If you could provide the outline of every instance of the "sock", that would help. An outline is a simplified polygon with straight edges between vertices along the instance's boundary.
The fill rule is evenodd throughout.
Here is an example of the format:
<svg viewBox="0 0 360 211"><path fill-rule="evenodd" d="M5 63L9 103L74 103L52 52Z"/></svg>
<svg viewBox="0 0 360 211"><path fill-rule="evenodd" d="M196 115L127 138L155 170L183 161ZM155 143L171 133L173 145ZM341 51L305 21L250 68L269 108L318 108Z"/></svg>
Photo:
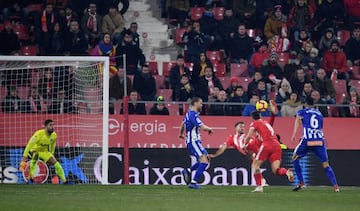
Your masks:
<svg viewBox="0 0 360 211"><path fill-rule="evenodd" d="M201 175L202 175L206 168L208 164L209 163L199 163L197 169L193 180L197 182L198 182L199 179Z"/></svg>
<svg viewBox="0 0 360 211"><path fill-rule="evenodd" d="M302 170L300 164L300 160L294 160L293 163L296 175L299 182L300 183L304 183L302 172Z"/></svg>
<svg viewBox="0 0 360 211"><path fill-rule="evenodd" d="M333 186L337 185L337 182L334 172L330 166L329 166L324 169L326 173L328 178L329 178L330 181Z"/></svg>
<svg viewBox="0 0 360 211"><path fill-rule="evenodd" d="M31 160L30 163L29 175L30 179L33 179L36 169L37 165L37 160Z"/></svg>
<svg viewBox="0 0 360 211"><path fill-rule="evenodd" d="M57 161L54 165L55 171L56 173L59 177L65 184L66 181L66 177L65 179L64 171L60 163L58 162Z"/></svg>
<svg viewBox="0 0 360 211"><path fill-rule="evenodd" d="M199 162L196 163L190 167L190 170L193 171L197 169L199 165Z"/></svg>
<svg viewBox="0 0 360 211"><path fill-rule="evenodd" d="M257 186L261 186L263 184L261 182L262 178L263 178L261 173L254 173L254 178Z"/></svg>
<svg viewBox="0 0 360 211"><path fill-rule="evenodd" d="M276 170L276 174L280 176L285 176L287 171L287 169L285 168L279 168Z"/></svg>

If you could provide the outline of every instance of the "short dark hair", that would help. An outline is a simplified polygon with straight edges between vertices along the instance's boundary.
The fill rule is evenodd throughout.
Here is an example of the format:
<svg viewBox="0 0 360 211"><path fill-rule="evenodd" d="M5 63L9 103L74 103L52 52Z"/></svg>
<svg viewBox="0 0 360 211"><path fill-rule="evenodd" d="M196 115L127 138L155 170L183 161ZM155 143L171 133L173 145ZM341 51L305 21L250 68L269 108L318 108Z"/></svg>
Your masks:
<svg viewBox="0 0 360 211"><path fill-rule="evenodd" d="M234 126L235 127L236 127L240 124L246 124L242 121L239 121L235 123Z"/></svg>
<svg viewBox="0 0 360 211"><path fill-rule="evenodd" d="M308 96L305 101L308 106L313 106L314 105L314 101L313 98L312 98L309 96Z"/></svg>
<svg viewBox="0 0 360 211"><path fill-rule="evenodd" d="M55 122L51 119L48 119L44 121L44 126L48 126L48 124Z"/></svg>
<svg viewBox="0 0 360 211"><path fill-rule="evenodd" d="M261 117L261 115L259 111L256 110L251 113L253 119L256 120L260 119Z"/></svg>
<svg viewBox="0 0 360 211"><path fill-rule="evenodd" d="M191 100L190 105L192 105L193 107L193 105L201 100L203 100L199 97L193 97Z"/></svg>

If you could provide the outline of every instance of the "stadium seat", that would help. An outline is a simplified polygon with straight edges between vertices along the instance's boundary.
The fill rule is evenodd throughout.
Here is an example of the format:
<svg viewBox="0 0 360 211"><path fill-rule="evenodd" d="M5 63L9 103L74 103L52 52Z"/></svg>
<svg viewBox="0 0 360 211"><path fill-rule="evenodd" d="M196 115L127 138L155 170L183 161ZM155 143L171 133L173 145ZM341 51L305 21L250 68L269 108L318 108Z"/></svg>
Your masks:
<svg viewBox="0 0 360 211"><path fill-rule="evenodd" d="M202 7L192 7L190 10L190 14L191 20L196 21L202 18L203 13L205 9Z"/></svg>
<svg viewBox="0 0 360 211"><path fill-rule="evenodd" d="M20 55L27 56L36 56L37 54L37 46L35 45L31 45L29 46L22 46L20 49Z"/></svg>
<svg viewBox="0 0 360 211"><path fill-rule="evenodd" d="M114 104L114 114L120 114L121 106L121 102L119 101L115 101Z"/></svg>
<svg viewBox="0 0 360 211"><path fill-rule="evenodd" d="M18 86L17 89L19 98L24 100L25 99L28 97L29 93L29 87L27 86Z"/></svg>
<svg viewBox="0 0 360 211"><path fill-rule="evenodd" d="M157 96L163 96L165 101L171 101L172 99L172 89L158 89L157 92Z"/></svg>
<svg viewBox="0 0 360 211"><path fill-rule="evenodd" d="M189 68L190 72L194 71L193 70L193 68L194 64L189 62L185 62L184 66L188 68Z"/></svg>
<svg viewBox="0 0 360 211"><path fill-rule="evenodd" d="M338 117L340 116L339 111L339 107L333 106L328 106L328 111L329 117Z"/></svg>
<svg viewBox="0 0 360 211"><path fill-rule="evenodd" d="M350 39L351 35L350 31L346 30L339 30L337 33L337 38L340 44L340 46L345 46L347 40Z"/></svg>
<svg viewBox="0 0 360 211"><path fill-rule="evenodd" d="M127 77L129 77L131 81L132 86L133 85L134 77L134 75L127 75Z"/></svg>
<svg viewBox="0 0 360 211"><path fill-rule="evenodd" d="M352 79L359 80L360 80L360 67L358 66L352 66L354 67L350 67L351 73L351 75Z"/></svg>
<svg viewBox="0 0 360 211"><path fill-rule="evenodd" d="M168 108L170 115L179 115L179 105L177 104L173 104L167 103L169 104L166 104L167 109Z"/></svg>
<svg viewBox="0 0 360 211"><path fill-rule="evenodd" d="M288 64L290 56L288 52L279 52L278 55L278 60L280 64L280 66L284 67L287 63Z"/></svg>
<svg viewBox="0 0 360 211"><path fill-rule="evenodd" d="M145 105L146 113L149 114L152 107L153 107L154 103L145 103Z"/></svg>
<svg viewBox="0 0 360 211"><path fill-rule="evenodd" d="M338 92L336 95L336 102L337 104L341 104L346 96L347 95L346 92Z"/></svg>
<svg viewBox="0 0 360 211"><path fill-rule="evenodd" d="M162 71L163 69L162 74L163 75L166 77L169 77L170 75L170 71L173 65L176 65L176 62L163 62Z"/></svg>
<svg viewBox="0 0 360 211"><path fill-rule="evenodd" d="M213 10L214 14L214 18L219 21L222 20L223 20L224 16L225 8L223 7L214 7Z"/></svg>
<svg viewBox="0 0 360 211"><path fill-rule="evenodd" d="M214 65L214 63L223 62L223 57L222 59L221 52L219 51L206 51L206 56Z"/></svg>
<svg viewBox="0 0 360 211"><path fill-rule="evenodd" d="M177 28L176 31L175 40L176 44L184 44L183 39L182 41L183 33L184 35L186 29L184 28Z"/></svg>
<svg viewBox="0 0 360 211"><path fill-rule="evenodd" d="M213 66L214 71L216 76L219 77L225 77L226 75L226 65L223 63L214 63Z"/></svg>
<svg viewBox="0 0 360 211"><path fill-rule="evenodd" d="M14 33L18 35L19 40L28 40L30 39L28 30L28 26L21 24L15 24L13 27L13 29Z"/></svg>
<svg viewBox="0 0 360 211"><path fill-rule="evenodd" d="M243 90L247 91L248 85L252 80L251 78L245 77L239 77L239 85L240 85L245 89Z"/></svg>
<svg viewBox="0 0 360 211"><path fill-rule="evenodd" d="M228 88L230 85L231 77L225 77L227 76L223 77L218 77L224 89Z"/></svg>
<svg viewBox="0 0 360 211"><path fill-rule="evenodd" d="M29 12L42 12L43 9L42 4L31 4L27 6L28 13Z"/></svg>
<svg viewBox="0 0 360 211"><path fill-rule="evenodd" d="M151 74L154 75L158 75L158 65L157 61L149 61L148 63L150 71Z"/></svg>
<svg viewBox="0 0 360 211"><path fill-rule="evenodd" d="M359 94L360 92L360 80L351 80L351 85L355 87L356 87L356 88Z"/></svg>
<svg viewBox="0 0 360 211"><path fill-rule="evenodd" d="M332 82L334 83L333 84L335 89L337 93L346 93L346 81L344 80L336 80Z"/></svg>
<svg viewBox="0 0 360 211"><path fill-rule="evenodd" d="M232 63L230 66L230 75L233 76L239 77L243 76L247 76L248 74L248 68L247 64L238 64Z"/></svg>
<svg viewBox="0 0 360 211"><path fill-rule="evenodd" d="M164 86L164 79L165 77L161 75L154 75L155 80L156 82L156 86L157 90L162 89L166 88Z"/></svg>
<svg viewBox="0 0 360 211"><path fill-rule="evenodd" d="M7 88L3 86L0 86L0 102L2 102L2 101L7 95Z"/></svg>

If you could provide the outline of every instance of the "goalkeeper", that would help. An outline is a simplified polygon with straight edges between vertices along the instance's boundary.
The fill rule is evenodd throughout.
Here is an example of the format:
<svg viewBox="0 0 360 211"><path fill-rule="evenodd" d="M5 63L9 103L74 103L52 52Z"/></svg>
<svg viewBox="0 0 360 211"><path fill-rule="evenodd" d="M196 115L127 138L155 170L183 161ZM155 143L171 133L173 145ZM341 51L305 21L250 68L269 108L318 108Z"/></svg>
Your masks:
<svg viewBox="0 0 360 211"><path fill-rule="evenodd" d="M39 159L43 160L47 165L54 165L56 173L65 185L67 181L64 174L64 171L60 163L55 159L54 155L56 143L57 135L54 131L54 124L53 120L49 119L44 121L44 129L37 130L32 136L29 141L23 153L23 158L19 168L20 172L25 170L27 158L29 157L31 158L30 163L29 176L30 174L29 184L33 183L33 178L35 173L38 160Z"/></svg>

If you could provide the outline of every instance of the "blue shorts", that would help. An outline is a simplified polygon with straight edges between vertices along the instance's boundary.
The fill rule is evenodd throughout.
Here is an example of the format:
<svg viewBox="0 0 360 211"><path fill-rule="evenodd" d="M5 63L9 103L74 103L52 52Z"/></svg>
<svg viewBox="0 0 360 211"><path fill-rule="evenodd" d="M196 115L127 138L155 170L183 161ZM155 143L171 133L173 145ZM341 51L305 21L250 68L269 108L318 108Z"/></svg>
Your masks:
<svg viewBox="0 0 360 211"><path fill-rule="evenodd" d="M187 144L187 149L191 155L195 156L198 160L202 155L206 155L208 154L205 148L202 146L200 141L194 141L196 142L191 142Z"/></svg>
<svg viewBox="0 0 360 211"><path fill-rule="evenodd" d="M299 156L299 158L301 158L307 155L308 152L313 152L319 161L323 163L328 161L328 157L326 148L323 144L323 146L307 146L307 142L305 141L301 141L295 149L293 153Z"/></svg>

